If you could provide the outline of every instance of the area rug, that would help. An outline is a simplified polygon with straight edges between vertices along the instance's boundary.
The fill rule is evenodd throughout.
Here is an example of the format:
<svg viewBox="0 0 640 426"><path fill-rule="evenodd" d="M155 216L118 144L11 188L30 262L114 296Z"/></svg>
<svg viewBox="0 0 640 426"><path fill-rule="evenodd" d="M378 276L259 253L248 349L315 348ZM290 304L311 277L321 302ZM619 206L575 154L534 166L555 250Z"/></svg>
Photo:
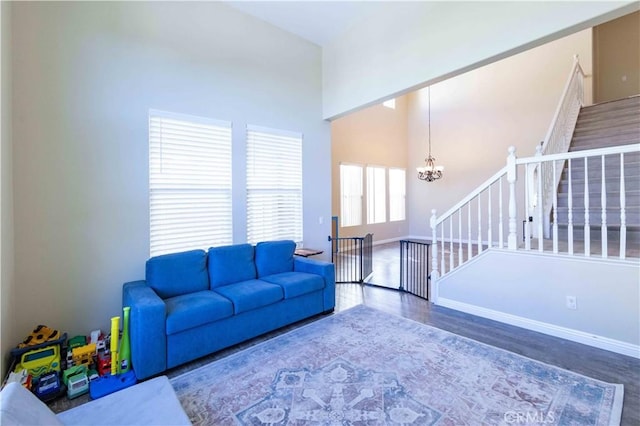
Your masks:
<svg viewBox="0 0 640 426"><path fill-rule="evenodd" d="M619 424L622 408L623 386L603 382L542 363L429 326L360 305L351 309L322 319L172 379L171 383L192 422L197 425L445 425L510 424L608 425Z"/></svg>

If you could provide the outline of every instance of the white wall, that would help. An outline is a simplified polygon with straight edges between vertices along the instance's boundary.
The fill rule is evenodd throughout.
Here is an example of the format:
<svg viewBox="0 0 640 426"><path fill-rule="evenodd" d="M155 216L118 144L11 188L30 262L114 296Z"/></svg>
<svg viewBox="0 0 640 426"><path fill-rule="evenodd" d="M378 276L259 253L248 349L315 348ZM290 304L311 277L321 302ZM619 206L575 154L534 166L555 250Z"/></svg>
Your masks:
<svg viewBox="0 0 640 426"><path fill-rule="evenodd" d="M379 101L459 74L513 54L634 11L640 7L638 2L549 2L404 2L401 7L392 2L352 28L347 33L325 47L323 53L324 117L333 118Z"/></svg>
<svg viewBox="0 0 640 426"><path fill-rule="evenodd" d="M304 136L304 242L311 247L326 248L330 225L330 187L331 175L329 125L321 118L321 57L320 48L218 2L99 2L37 3L13 3L13 78L14 90L13 115L15 218L15 254L16 334L24 336L37 324L45 324L75 334L108 327L110 317L120 314L122 282L144 278L144 264L149 255L148 154L148 112L150 108L233 121L234 242L245 242L244 130L247 123L302 132ZM326 218L320 226L318 216Z"/></svg>
<svg viewBox="0 0 640 426"><path fill-rule="evenodd" d="M470 192L505 166L509 146L516 146L516 156L525 157L535 155L535 147L545 137L573 65L573 55L578 53L581 65L588 75L592 75L592 52L591 29L587 29L516 55L474 70L431 86L431 128L432 154L445 169L442 180L430 183L419 181L415 176L415 167L423 165L428 147L428 88L408 94L408 168L414 171L408 185L410 235L418 237L430 236L429 219L433 208L441 215ZM591 77L586 80L585 101L591 103ZM525 212L517 212L523 220Z"/></svg>
<svg viewBox="0 0 640 426"><path fill-rule="evenodd" d="M547 333L639 357L640 339L640 283L638 279L638 263L633 261L605 262L533 253L511 252L492 249L441 279L438 284L438 304L534 329ZM576 296L577 310L567 309L565 296Z"/></svg>
<svg viewBox="0 0 640 426"><path fill-rule="evenodd" d="M0 153L0 177L1 181L0 192L0 295L0 374L4 377L8 367L7 350L13 346L11 342L15 342L20 337L14 326L14 319L17 308L14 302L14 266L13 255L14 251L13 238L13 213L12 158L12 110L11 106L12 92L11 54L11 2L0 2L0 11L1 44L0 49L1 78L0 87L0 108L1 112L0 135L1 140Z"/></svg>

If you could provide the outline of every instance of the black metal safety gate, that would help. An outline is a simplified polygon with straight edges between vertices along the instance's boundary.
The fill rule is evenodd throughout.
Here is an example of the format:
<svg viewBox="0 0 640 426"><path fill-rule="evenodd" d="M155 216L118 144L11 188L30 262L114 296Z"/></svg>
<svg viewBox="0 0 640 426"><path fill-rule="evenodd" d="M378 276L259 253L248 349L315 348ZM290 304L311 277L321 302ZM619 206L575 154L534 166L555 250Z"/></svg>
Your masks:
<svg viewBox="0 0 640 426"><path fill-rule="evenodd" d="M429 301L429 282L430 278L429 265L429 243L420 242L405 240L400 240L400 285L399 290L408 292L425 299Z"/></svg>
<svg viewBox="0 0 640 426"><path fill-rule="evenodd" d="M334 263L336 279L336 283L361 283L373 272L373 259L372 248L373 234L368 234L364 237L352 237L328 238L332 245L332 263Z"/></svg>

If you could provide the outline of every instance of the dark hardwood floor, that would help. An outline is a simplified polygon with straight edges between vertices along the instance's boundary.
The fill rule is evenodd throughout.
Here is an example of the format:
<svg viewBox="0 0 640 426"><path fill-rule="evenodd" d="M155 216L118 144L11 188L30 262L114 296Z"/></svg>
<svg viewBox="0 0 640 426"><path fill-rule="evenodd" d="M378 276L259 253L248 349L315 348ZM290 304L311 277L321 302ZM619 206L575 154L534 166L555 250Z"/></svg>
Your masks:
<svg viewBox="0 0 640 426"><path fill-rule="evenodd" d="M640 425L640 359L630 357L513 326L434 305L427 301L406 293L367 285L353 284L338 284L337 293L336 310L341 311L361 303L371 307L417 321L552 365L610 383L619 383L624 385L624 402L621 425Z"/></svg>
<svg viewBox="0 0 640 426"><path fill-rule="evenodd" d="M421 298L394 290L365 284L337 284L336 295L336 312L343 311L359 304L364 304L373 308L436 327L546 363L610 383L620 383L624 385L624 402L621 425L640 425L640 360L584 345L475 316L435 305ZM165 372L170 378L175 377L183 373L289 331L302 325L316 321L325 316L321 315L303 321ZM63 411L88 400L87 394L74 400L60 398L49 405L56 412Z"/></svg>

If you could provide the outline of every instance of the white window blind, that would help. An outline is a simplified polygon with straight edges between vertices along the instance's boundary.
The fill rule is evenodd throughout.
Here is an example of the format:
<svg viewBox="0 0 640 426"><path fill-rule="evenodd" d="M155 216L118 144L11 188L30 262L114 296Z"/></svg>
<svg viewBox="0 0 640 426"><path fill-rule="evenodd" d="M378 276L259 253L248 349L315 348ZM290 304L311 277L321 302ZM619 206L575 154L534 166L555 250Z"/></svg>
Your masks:
<svg viewBox="0 0 640 426"><path fill-rule="evenodd" d="M382 223L386 221L386 171L384 167L371 166L367 166L367 224Z"/></svg>
<svg viewBox="0 0 640 426"><path fill-rule="evenodd" d="M346 164L340 164L340 179L341 203L340 208L341 222L341 226L345 227L350 226L358 226L362 224L362 208L363 186L363 166Z"/></svg>
<svg viewBox="0 0 640 426"><path fill-rule="evenodd" d="M150 190L150 252L151 256L187 250L228 244L232 244L231 163L231 123L196 117L151 110L149 114L149 137L150 161L149 168Z"/></svg>
<svg viewBox="0 0 640 426"><path fill-rule="evenodd" d="M405 169L393 168L389 168L389 221L398 221L406 219L406 173Z"/></svg>
<svg viewBox="0 0 640 426"><path fill-rule="evenodd" d="M303 239L302 196L302 134L292 132L247 125L247 241L253 244L263 241L289 239L301 243Z"/></svg>

